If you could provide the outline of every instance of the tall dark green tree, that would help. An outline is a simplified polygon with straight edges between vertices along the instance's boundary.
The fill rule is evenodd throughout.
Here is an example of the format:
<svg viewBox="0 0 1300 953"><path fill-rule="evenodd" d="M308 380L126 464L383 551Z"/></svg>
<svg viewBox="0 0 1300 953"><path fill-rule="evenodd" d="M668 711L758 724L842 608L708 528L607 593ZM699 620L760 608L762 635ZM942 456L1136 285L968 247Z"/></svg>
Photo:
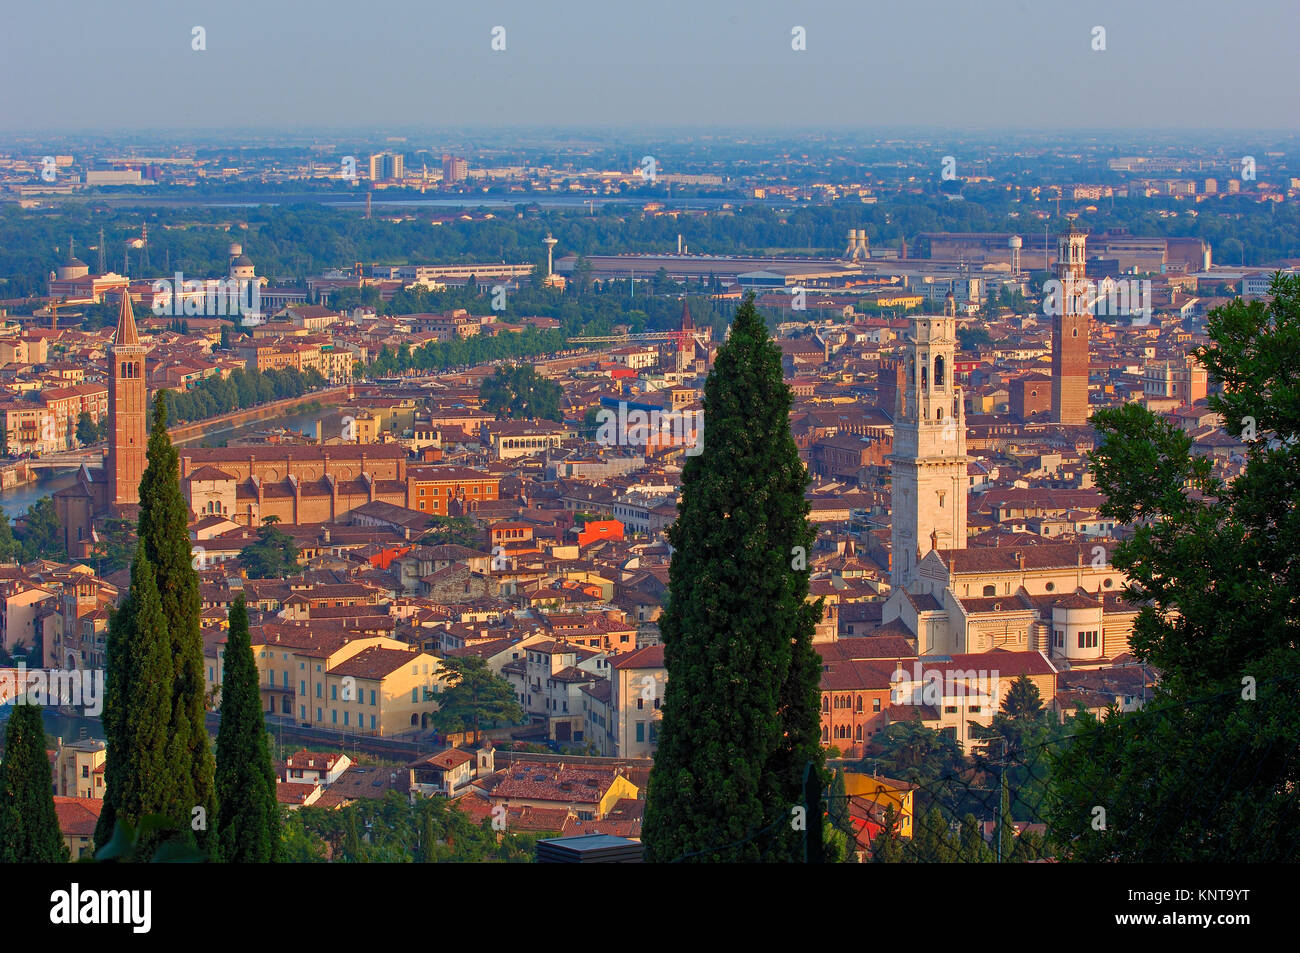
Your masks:
<svg viewBox="0 0 1300 953"><path fill-rule="evenodd" d="M169 695L167 716L161 727L166 733L165 767L157 773L140 775L137 781L149 787L148 801L160 791L164 808L158 812L174 824L172 833L210 853L215 851L216 810L213 754L204 719L205 688L200 623L201 606L197 573L191 563L191 544L188 534L188 507L180 489L178 456L166 430L167 411L165 391L155 398L154 418L147 449L148 463L141 480L138 542L135 559L151 567L159 598L164 631L168 639L169 672L162 681ZM129 667L137 642L144 637L144 617L122 612L124 624L116 664ZM96 842L103 844L112 833L111 821L102 814ZM108 688L111 696L114 679L110 654ZM110 764L115 754L110 740L108 756Z"/></svg>
<svg viewBox="0 0 1300 953"><path fill-rule="evenodd" d="M132 565L130 593L110 618L106 647L106 687L103 720L106 741L105 796L95 834L96 847L103 847L112 837L119 820L137 828L142 818L154 815L170 816L168 751L172 706L170 682L173 673L171 647L153 566L146 553L140 551ZM147 844L140 856L150 856Z"/></svg>
<svg viewBox="0 0 1300 953"><path fill-rule="evenodd" d="M45 736L40 707L34 704L21 703L14 706L6 728L4 758L0 765L0 863L55 863L68 861L68 854L60 829L53 799L49 762L46 755Z"/></svg>
<svg viewBox="0 0 1300 953"><path fill-rule="evenodd" d="M678 519L668 534L675 551L670 572L670 601L660 621L668 675L660 742L650 779L644 838L651 860L793 861L802 857L802 834L792 821L792 809L802 804L804 768L811 762L825 785L817 700L821 664L811 640L822 605L808 602L806 559L815 535L804 493L808 478L789 429L790 391L782 378L781 357L750 297L740 306L706 384L704 399L705 438L702 452L685 462ZM806 818L804 826L822 823L819 816Z"/></svg>
<svg viewBox="0 0 1300 953"><path fill-rule="evenodd" d="M276 795L276 780L269 748L260 697L258 672L250 640L248 615L243 595L239 595L231 607L226 648L224 652L221 716L216 748L216 783L219 811L217 827L222 861L254 864L278 861L280 857L281 814Z"/></svg>

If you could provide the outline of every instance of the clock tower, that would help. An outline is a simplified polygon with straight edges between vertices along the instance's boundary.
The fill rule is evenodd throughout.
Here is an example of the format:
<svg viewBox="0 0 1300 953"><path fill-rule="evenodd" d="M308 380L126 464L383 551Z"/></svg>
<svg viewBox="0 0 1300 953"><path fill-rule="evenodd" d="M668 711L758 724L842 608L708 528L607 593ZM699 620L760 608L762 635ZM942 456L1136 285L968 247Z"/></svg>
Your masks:
<svg viewBox="0 0 1300 953"><path fill-rule="evenodd" d="M965 549L967 534L967 473L966 438L962 390L954 382L953 362L956 345L956 319L950 306L945 316L914 316L905 354L905 381L896 399L891 467L891 584L896 587L907 586L915 576L917 562L931 549Z"/></svg>

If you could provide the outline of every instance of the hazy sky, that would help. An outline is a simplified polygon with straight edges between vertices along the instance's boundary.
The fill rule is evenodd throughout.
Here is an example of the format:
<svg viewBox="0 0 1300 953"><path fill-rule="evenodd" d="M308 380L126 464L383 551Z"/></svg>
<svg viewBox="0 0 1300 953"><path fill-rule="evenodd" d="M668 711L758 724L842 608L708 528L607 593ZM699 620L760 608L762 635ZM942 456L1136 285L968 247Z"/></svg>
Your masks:
<svg viewBox="0 0 1300 953"><path fill-rule="evenodd" d="M0 40L0 128L7 132L225 128L532 125L841 127L946 126L965 128L1294 129L1300 110L1300 3L1295 0L960 0L661 0L553 0L378 0L42 0L6 4ZM806 28L806 52L790 48L795 25ZM491 50L494 26L505 26L505 52ZM191 49L194 26L206 29L206 51ZM1094 26L1105 27L1105 51L1092 50Z"/></svg>

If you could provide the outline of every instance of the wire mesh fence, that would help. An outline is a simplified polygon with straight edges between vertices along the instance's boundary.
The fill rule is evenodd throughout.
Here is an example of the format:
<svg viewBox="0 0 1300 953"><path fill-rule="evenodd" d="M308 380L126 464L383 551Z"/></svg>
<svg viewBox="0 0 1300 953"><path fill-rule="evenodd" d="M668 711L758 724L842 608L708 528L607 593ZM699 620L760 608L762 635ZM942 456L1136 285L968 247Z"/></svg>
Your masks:
<svg viewBox="0 0 1300 953"><path fill-rule="evenodd" d="M1093 716L1083 711L1060 718L1045 710L1017 717L995 716L992 727L971 726L974 739L965 751L935 741L938 733L917 724L892 725L864 760L830 763L831 784L801 812L799 804L741 839L689 853L678 861L726 861L746 847L761 860L920 863L1125 862L1286 862L1300 859L1300 675L1244 680L1241 687L1179 703L1162 696L1142 709ZM802 859L787 850L792 826L804 843ZM822 817L820 828L807 817Z"/></svg>

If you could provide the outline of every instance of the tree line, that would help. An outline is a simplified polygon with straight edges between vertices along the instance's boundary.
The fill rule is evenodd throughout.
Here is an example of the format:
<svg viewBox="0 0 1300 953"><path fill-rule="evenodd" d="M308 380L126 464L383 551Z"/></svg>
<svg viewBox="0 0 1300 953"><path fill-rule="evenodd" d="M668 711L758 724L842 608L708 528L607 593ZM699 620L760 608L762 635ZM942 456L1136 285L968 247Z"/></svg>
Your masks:
<svg viewBox="0 0 1300 953"><path fill-rule="evenodd" d="M303 372L290 368L261 371L236 368L228 377L213 376L200 381L184 391L168 391L169 397L167 403L168 425L197 421L281 399L299 397L328 385L326 379L313 368Z"/></svg>

